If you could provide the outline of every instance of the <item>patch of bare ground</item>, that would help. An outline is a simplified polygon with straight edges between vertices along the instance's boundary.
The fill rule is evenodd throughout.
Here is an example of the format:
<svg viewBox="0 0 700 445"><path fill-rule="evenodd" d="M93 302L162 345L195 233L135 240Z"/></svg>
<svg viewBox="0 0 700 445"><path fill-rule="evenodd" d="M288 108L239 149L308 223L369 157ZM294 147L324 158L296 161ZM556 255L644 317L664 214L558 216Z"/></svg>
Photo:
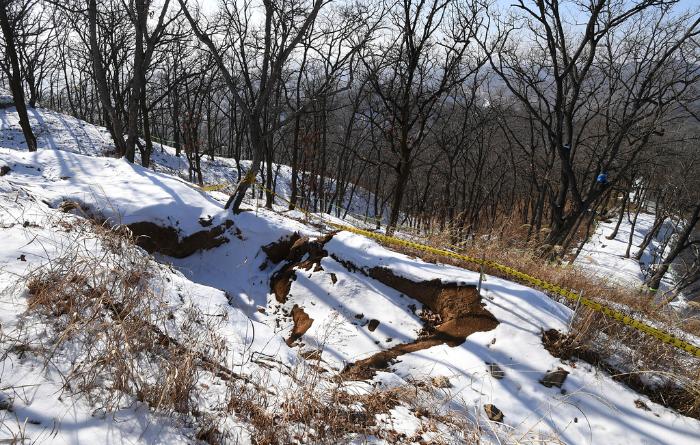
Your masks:
<svg viewBox="0 0 700 445"><path fill-rule="evenodd" d="M294 325L290 336L286 341L287 345L291 346L307 332L312 325L314 320L299 306L296 304L292 307L291 314Z"/></svg>
<svg viewBox="0 0 700 445"><path fill-rule="evenodd" d="M362 380L371 378L377 370L387 368L398 356L444 344L454 347L462 344L471 333L493 330L499 322L484 306L475 286L460 286L452 283L446 284L438 280L418 282L395 275L390 269L375 267L368 271L369 276L420 302L438 317L439 322L424 318L425 326L419 338L413 342L397 345L387 350L379 352L367 358L348 365L343 371L343 375L349 378Z"/></svg>
<svg viewBox="0 0 700 445"><path fill-rule="evenodd" d="M683 412L691 412L700 405L700 359L588 308L576 305L565 298L549 293L550 297L574 309L574 315L570 323L570 334L581 345L597 355L596 366L624 363L626 368L617 370L650 381L680 387L687 396ZM606 303L626 307L631 315L641 314L666 329L699 335L697 318L681 318L671 309L657 306L649 295L630 288L625 288L595 277L576 267L559 265L542 259L533 246L517 244L508 240L520 238L515 234L509 238L507 231L496 237L475 240L457 250L461 253L475 257L483 257L514 268L528 274L578 292L589 298ZM433 263L448 264L471 270L479 270L478 266L468 262L424 252L402 246L387 245L393 250ZM437 234L428 238L428 244L438 247L445 246L451 239L450 234ZM519 281L499 271L485 268L485 273L512 281ZM664 406L674 407L664 402Z"/></svg>
<svg viewBox="0 0 700 445"><path fill-rule="evenodd" d="M230 241L225 235L228 230L236 237L241 238L241 231L235 225L233 221L228 219L221 224L181 237L179 232L176 228L169 226L162 226L149 221L136 222L123 226L115 226L122 230L126 227L131 231L134 243L149 253L158 253L176 258L184 258L200 250L207 250L216 248ZM100 225L107 225L104 218L95 214L88 208L75 201L67 200L61 202L58 207L63 213L73 213L86 218ZM212 225L211 219L200 218L199 222L202 227L208 227Z"/></svg>
<svg viewBox="0 0 700 445"><path fill-rule="evenodd" d="M164 227L148 221L133 223L127 226L135 236L135 243L151 254L155 252L176 258L183 258L191 255L199 250L209 250L220 246L230 241L224 233L234 225L233 221L227 219L224 223L207 230L202 230L181 238L177 230L172 227Z"/></svg>
<svg viewBox="0 0 700 445"><path fill-rule="evenodd" d="M333 233L319 238L312 240L307 237L292 236L293 242L286 238L276 243L269 244L262 250L273 255L268 258L274 263L278 263L285 259L286 263L272 275L270 282L270 288L279 303L285 303L290 290L292 281L296 279L295 269L300 268L300 269L317 271L322 270L320 265L321 259L329 255L322 247L332 238Z"/></svg>
<svg viewBox="0 0 700 445"><path fill-rule="evenodd" d="M447 344L453 347L462 344L468 336L475 332L492 330L497 326L498 322L492 314L486 310L477 291L475 286L461 286L454 284L445 284L438 280L416 282L396 275L388 269L378 267L365 271L350 262L333 257L351 271L364 274L420 302L433 313L437 315L439 323L424 317L425 325L418 339L412 342L398 345L364 359L348 365L342 373L345 378L364 380L371 378L377 369L386 369L398 356L443 344ZM285 303L295 276L295 269L321 271L320 261L329 254L322 247L332 238L333 233L315 240L295 235L267 245L262 248L272 263L286 262L270 279L270 288L279 303ZM286 342L290 346L308 330L313 322L300 306L294 305L291 314L294 324L291 335Z"/></svg>

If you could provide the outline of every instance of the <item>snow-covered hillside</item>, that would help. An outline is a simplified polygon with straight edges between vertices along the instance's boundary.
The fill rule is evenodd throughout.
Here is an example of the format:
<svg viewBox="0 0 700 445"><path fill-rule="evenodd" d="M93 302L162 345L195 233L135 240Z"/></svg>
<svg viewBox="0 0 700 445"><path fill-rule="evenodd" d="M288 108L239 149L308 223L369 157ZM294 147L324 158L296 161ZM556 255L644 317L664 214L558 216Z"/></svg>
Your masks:
<svg viewBox="0 0 700 445"><path fill-rule="evenodd" d="M673 222L669 219L664 221L658 233L649 243L638 260L634 257L647 234L652 230L655 220L655 215L640 211L635 223L631 241L630 258L625 256L630 240L630 233L633 225L627 217L623 218L615 239L607 239L613 232L617 221L613 220L601 221L597 224L595 231L583 247L575 262L577 266L589 271L602 280L609 281L620 286L630 286L636 289L641 288L651 269L667 252L670 248L669 238L673 235ZM684 266L679 259L678 264L673 265L662 281L660 286L661 294L672 289L679 278L676 274L676 270L682 270ZM681 292L670 305L681 311L693 310L688 304L688 297Z"/></svg>
<svg viewBox="0 0 700 445"><path fill-rule="evenodd" d="M534 289L487 275L480 293L476 292L479 274L453 266L429 263L391 250L357 235L305 224L303 213L259 208L251 199L236 216L223 209L227 194L203 192L179 177L184 170L168 148L154 157L155 171L102 155L111 149L106 131L59 114L37 109L30 112L39 137L39 152L24 151L14 110L0 108L0 334L0 440L54 443L266 443L465 443L691 444L700 440L700 422L654 403L583 361L556 359L542 344L544 330L567 332L572 311ZM66 266L91 273L68 281L66 287L90 290L82 300L41 294L43 288L52 290ZM133 324L155 334L157 342L136 353L108 336L115 335L132 345L125 329ZM208 183L235 180L236 168L232 161L217 159L205 166ZM172 398L178 374L192 377L185 396ZM129 243L128 232L113 227L128 226L151 255ZM133 358L134 374L125 374L115 357ZM115 296L96 283L134 292ZM339 430L332 415L346 415ZM160 389L155 401L144 388ZM179 402L164 410L168 396ZM122 307L128 303L134 307L125 317ZM179 368L190 359L194 368ZM316 414L316 424L303 423Z"/></svg>

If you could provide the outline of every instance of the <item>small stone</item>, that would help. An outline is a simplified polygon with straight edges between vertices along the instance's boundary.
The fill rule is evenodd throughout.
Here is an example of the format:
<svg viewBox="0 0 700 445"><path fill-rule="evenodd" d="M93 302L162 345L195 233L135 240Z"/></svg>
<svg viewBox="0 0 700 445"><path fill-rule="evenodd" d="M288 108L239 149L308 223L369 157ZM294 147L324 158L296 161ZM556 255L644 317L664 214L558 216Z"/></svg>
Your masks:
<svg viewBox="0 0 700 445"><path fill-rule="evenodd" d="M378 327L380 323L378 320L374 319L373 319L369 321L368 326L369 331L373 332Z"/></svg>
<svg viewBox="0 0 700 445"><path fill-rule="evenodd" d="M362 313L358 314L357 315L356 313L355 318L359 320L360 319L364 318L364 314Z"/></svg>
<svg viewBox="0 0 700 445"><path fill-rule="evenodd" d="M5 395L0 395L0 411L4 410L12 412L13 403L13 399L3 396Z"/></svg>
<svg viewBox="0 0 700 445"><path fill-rule="evenodd" d="M500 422L502 422L504 418L504 415L500 409L491 404L485 404L484 409L488 418L493 421Z"/></svg>
<svg viewBox="0 0 700 445"><path fill-rule="evenodd" d="M331 277L332 284L336 284L338 280L336 274L334 273L330 273L330 279Z"/></svg>
<svg viewBox="0 0 700 445"><path fill-rule="evenodd" d="M2 165L1 167L0 165L0 176L4 176L10 172L11 170L11 168L10 167L6 165Z"/></svg>
<svg viewBox="0 0 700 445"><path fill-rule="evenodd" d="M645 411L651 411L647 404L640 399L638 399L634 401L634 403L636 407Z"/></svg>
<svg viewBox="0 0 700 445"><path fill-rule="evenodd" d="M453 386L447 376L437 376L433 377L431 381L433 385L434 386L438 388L450 388Z"/></svg>
<svg viewBox="0 0 700 445"><path fill-rule="evenodd" d="M560 367L553 371L548 371L540 382L543 385L550 388L554 386L561 388L569 373L569 372Z"/></svg>
<svg viewBox="0 0 700 445"><path fill-rule="evenodd" d="M499 380L504 378L505 374L505 372L495 363L488 363L487 361L488 370L492 377Z"/></svg>

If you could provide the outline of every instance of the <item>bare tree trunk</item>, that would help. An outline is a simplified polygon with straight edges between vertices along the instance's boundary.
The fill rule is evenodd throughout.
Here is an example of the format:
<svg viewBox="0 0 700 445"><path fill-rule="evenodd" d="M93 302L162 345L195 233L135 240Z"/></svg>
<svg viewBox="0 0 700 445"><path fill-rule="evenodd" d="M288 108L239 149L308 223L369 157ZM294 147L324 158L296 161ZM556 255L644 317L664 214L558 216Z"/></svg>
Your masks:
<svg viewBox="0 0 700 445"><path fill-rule="evenodd" d="M624 218L626 207L629 200L629 190L625 190L623 196L623 200L620 209L617 222L614 229L612 233L606 237L609 240L614 240L617 235L622 222Z"/></svg>
<svg viewBox="0 0 700 445"><path fill-rule="evenodd" d="M400 214L400 210L402 203L411 168L409 162L402 157L399 162L396 168L397 175L396 178L396 183L394 192L389 220L387 227L387 234L391 235L394 231L398 223L398 219Z"/></svg>
<svg viewBox="0 0 700 445"><path fill-rule="evenodd" d="M6 53L9 59L11 67L10 77L9 81L15 107L19 116L20 123L26 142L28 150L31 152L37 151L37 144L36 139L32 131L28 116L24 93L21 79L19 63L14 40L14 35L7 13L7 1L0 3L0 26L2 30L6 45Z"/></svg>
<svg viewBox="0 0 700 445"><path fill-rule="evenodd" d="M126 145L123 137L124 136L122 122L111 102L108 86L106 74L103 64L97 34L97 7L96 0L89 0L88 10L90 41L93 68L96 85L101 104L110 121L116 149L118 157L126 155Z"/></svg>
<svg viewBox="0 0 700 445"><path fill-rule="evenodd" d="M256 175L259 170L265 150L264 136L260 130L258 120L256 119L249 122L249 132L250 142L253 154L250 168L246 174L239 182L234 192L230 197L225 205L225 209L231 208L234 213L238 213L242 202L249 187L255 183Z"/></svg>
<svg viewBox="0 0 700 445"><path fill-rule="evenodd" d="M146 26L147 10L146 0L136 0L135 5L135 12L133 17L135 32L135 46L133 64L133 76L131 82L131 93L128 104L128 134L125 155L128 161L133 163L135 159L135 155L136 141L138 137L138 121L139 107L142 97L145 93L145 65L144 44L143 37Z"/></svg>
<svg viewBox="0 0 700 445"><path fill-rule="evenodd" d="M630 252L632 244L633 244L634 232L639 213L641 212L642 205L644 198L645 192L641 190L638 193L637 199L635 199L637 206L630 228L630 232L627 246L626 251L624 257L626 258L630 258Z"/></svg>
<svg viewBox="0 0 700 445"><path fill-rule="evenodd" d="M694 209L692 214L683 230L679 235L672 249L667 256L658 267L653 275L648 278L645 284L653 291L657 290L663 278L667 272L670 266L676 258L683 250L689 246L688 242L693 231L700 218L700 204L697 204Z"/></svg>
<svg viewBox="0 0 700 445"><path fill-rule="evenodd" d="M151 137L150 126L150 121L147 107L146 102L145 94L141 96L141 108L143 128L143 132L145 143L145 149L141 151L141 163L143 167L149 167L150 163L150 158L153 151L153 145Z"/></svg>
<svg viewBox="0 0 700 445"><path fill-rule="evenodd" d="M635 260L639 261L641 258L645 250L658 233L664 222L666 218L663 214L659 214L656 218L653 226L650 231L646 234L644 239L640 245L638 250L633 257Z"/></svg>

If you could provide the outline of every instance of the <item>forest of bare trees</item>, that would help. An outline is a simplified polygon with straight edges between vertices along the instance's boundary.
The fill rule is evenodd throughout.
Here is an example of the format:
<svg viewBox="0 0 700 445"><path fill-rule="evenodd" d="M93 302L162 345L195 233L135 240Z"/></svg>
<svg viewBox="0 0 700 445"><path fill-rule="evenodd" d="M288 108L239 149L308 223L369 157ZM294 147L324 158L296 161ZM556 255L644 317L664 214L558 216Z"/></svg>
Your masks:
<svg viewBox="0 0 700 445"><path fill-rule="evenodd" d="M382 217L390 232L399 226L421 231L448 230L454 242L506 230L516 242L530 243L552 258L573 250L598 216L631 221L643 206L653 207L659 220L678 220L677 234L667 259L649 276L648 285L656 289L670 262L699 243L692 237L700 215L700 9L692 3L673 0L356 0L231 0L227 1L163 0L0 0L2 35L2 82L12 91L29 149L37 148L26 109L40 105L107 127L114 139L115 155L148 167L155 141L165 141L189 160L191 181L201 184L208 182L199 160L210 155L252 161L252 167L241 178L227 205L236 213L255 178L272 187L276 163L292 166L291 204L320 212L336 212L360 186L373 194L365 213ZM629 246L628 256L638 255L639 246ZM276 197L267 192L266 205L271 207Z"/></svg>

